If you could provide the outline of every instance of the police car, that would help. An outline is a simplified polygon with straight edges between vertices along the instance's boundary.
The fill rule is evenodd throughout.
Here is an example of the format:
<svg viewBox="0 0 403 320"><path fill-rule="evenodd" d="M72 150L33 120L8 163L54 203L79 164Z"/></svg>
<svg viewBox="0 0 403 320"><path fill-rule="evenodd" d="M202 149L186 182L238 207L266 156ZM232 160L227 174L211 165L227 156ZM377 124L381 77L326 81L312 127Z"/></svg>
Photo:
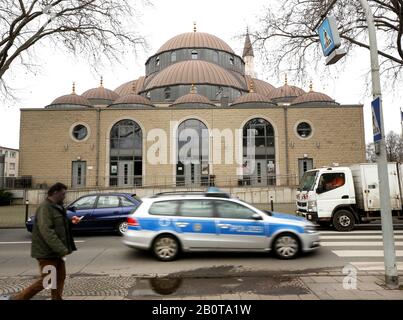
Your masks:
<svg viewBox="0 0 403 320"><path fill-rule="evenodd" d="M240 200L232 198L227 194L212 192L188 192L178 193L173 192L159 194L150 198L145 198L139 207L128 218L128 228L124 235L123 242L127 246L138 249L151 250L160 261L173 261L180 252L199 251L273 251L280 259L292 259L300 253L314 250L320 246L319 234L313 224L304 218L291 215L262 211Z"/></svg>

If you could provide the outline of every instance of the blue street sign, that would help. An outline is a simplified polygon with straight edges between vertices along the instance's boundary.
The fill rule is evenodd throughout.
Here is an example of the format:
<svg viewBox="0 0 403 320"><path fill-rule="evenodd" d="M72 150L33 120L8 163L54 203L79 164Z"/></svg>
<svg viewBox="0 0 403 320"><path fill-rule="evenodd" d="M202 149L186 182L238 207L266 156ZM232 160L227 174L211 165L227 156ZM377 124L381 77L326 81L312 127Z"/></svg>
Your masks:
<svg viewBox="0 0 403 320"><path fill-rule="evenodd" d="M328 56L335 50L341 46L341 42L336 22L334 18L330 16L325 19L319 27L318 30L319 37L321 44L324 56Z"/></svg>
<svg viewBox="0 0 403 320"><path fill-rule="evenodd" d="M374 143L378 142L382 140L381 127L381 117L380 119L381 111L381 101L380 97L378 97L374 100L373 100L371 105L372 107L372 113L373 127L373 131Z"/></svg>

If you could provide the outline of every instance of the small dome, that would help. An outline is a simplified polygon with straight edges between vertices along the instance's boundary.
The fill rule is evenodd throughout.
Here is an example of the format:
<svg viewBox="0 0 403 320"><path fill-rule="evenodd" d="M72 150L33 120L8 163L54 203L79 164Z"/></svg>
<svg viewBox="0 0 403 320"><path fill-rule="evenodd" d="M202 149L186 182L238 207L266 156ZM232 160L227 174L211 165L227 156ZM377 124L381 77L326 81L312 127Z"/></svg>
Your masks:
<svg viewBox="0 0 403 320"><path fill-rule="evenodd" d="M61 108L65 107L70 108L91 107L92 107L91 102L87 99L75 93L75 83L73 83L72 92L71 94L65 95L62 96L57 98L49 105L44 108Z"/></svg>
<svg viewBox="0 0 403 320"><path fill-rule="evenodd" d="M266 103L274 105L274 103L270 101L270 100L268 97L258 93L254 92L252 92L242 95L235 100L232 104L232 106L234 105L250 103Z"/></svg>
<svg viewBox="0 0 403 320"><path fill-rule="evenodd" d="M164 52L178 49L183 48L206 48L224 51L229 53L234 54L234 52L230 46L226 42L215 36L207 33L199 32L190 32L188 33L184 33L176 36L167 41L157 52L157 54Z"/></svg>
<svg viewBox="0 0 403 320"><path fill-rule="evenodd" d="M307 103L312 104L312 103L317 104L317 103L322 104L337 104L334 99L323 93L311 91L308 92L303 94L299 96L293 101L292 105L303 104Z"/></svg>
<svg viewBox="0 0 403 320"><path fill-rule="evenodd" d="M110 104L119 98L119 95L113 91L105 88L103 86L103 81L101 78L101 83L99 87L97 88L90 89L83 93L82 96L86 98L92 102L94 104L104 105L108 105Z"/></svg>
<svg viewBox="0 0 403 320"><path fill-rule="evenodd" d="M125 96L118 99L112 104L108 107L125 107L138 105L141 106L154 106L149 100L144 97L134 93Z"/></svg>
<svg viewBox="0 0 403 320"><path fill-rule="evenodd" d="M171 65L159 72L148 82L145 90L175 85L192 84L207 84L231 87L235 88L239 90L244 90L239 82L231 72L216 64L200 60L190 60L176 63Z"/></svg>
<svg viewBox="0 0 403 320"><path fill-rule="evenodd" d="M192 87L192 92L183 96L178 98L171 106L175 106L185 104L191 104L204 105L215 106L208 98L200 94L196 93L195 89L196 88Z"/></svg>
<svg viewBox="0 0 403 320"><path fill-rule="evenodd" d="M268 83L264 81L257 79L253 78L254 88L255 92L266 96L269 96L273 89L274 91L275 87Z"/></svg>
<svg viewBox="0 0 403 320"><path fill-rule="evenodd" d="M133 81L129 81L121 85L113 91L121 97L127 96L128 95L132 93L133 89L133 86L135 89L137 80L131 80Z"/></svg>
<svg viewBox="0 0 403 320"><path fill-rule="evenodd" d="M121 85L113 91L116 93L121 97L123 97L133 93L134 89L134 93L138 94L141 90L143 87L145 77L143 76L135 80L129 81Z"/></svg>
<svg viewBox="0 0 403 320"><path fill-rule="evenodd" d="M268 97L272 100L274 101L279 100L284 100L291 101L295 99L297 97L305 93L306 92L302 89L295 86L291 86L291 85L286 84L282 86L274 89L269 93Z"/></svg>

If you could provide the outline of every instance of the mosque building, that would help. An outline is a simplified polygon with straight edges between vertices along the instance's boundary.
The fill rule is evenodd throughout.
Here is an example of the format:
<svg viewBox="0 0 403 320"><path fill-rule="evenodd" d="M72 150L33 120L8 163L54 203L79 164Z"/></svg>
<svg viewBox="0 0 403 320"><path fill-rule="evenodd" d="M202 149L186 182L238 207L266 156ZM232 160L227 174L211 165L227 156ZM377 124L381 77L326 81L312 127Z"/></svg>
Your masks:
<svg viewBox="0 0 403 320"><path fill-rule="evenodd" d="M125 83L114 90L107 89L102 80L99 86L78 94L74 86L71 93L57 98L44 108L21 108L20 133L20 176L29 176L33 187L47 186L57 181L64 182L71 188L174 186L194 187L211 185L220 186L254 186L258 187L296 185L304 172L308 169L335 164L346 165L365 161L363 106L356 104L341 105L326 94L314 91L312 83L309 88L299 88L288 83L287 78L276 87L256 77L254 65L254 52L248 32L242 56L238 55L227 43L214 35L197 31L195 26L193 32L180 34L167 41L145 64L145 75ZM185 132L196 132L195 137L188 138ZM183 146L187 150L184 158L180 156ZM248 134L253 131L252 140Z"/></svg>

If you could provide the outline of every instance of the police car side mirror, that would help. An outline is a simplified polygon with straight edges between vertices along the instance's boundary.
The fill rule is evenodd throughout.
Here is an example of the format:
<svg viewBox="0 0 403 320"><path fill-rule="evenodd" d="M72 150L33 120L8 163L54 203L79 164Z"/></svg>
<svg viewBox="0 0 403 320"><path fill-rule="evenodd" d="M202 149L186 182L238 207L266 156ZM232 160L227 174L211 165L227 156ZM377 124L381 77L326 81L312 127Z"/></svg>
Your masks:
<svg viewBox="0 0 403 320"><path fill-rule="evenodd" d="M256 213L254 214L250 217L254 220L263 220L263 218L258 214Z"/></svg>

